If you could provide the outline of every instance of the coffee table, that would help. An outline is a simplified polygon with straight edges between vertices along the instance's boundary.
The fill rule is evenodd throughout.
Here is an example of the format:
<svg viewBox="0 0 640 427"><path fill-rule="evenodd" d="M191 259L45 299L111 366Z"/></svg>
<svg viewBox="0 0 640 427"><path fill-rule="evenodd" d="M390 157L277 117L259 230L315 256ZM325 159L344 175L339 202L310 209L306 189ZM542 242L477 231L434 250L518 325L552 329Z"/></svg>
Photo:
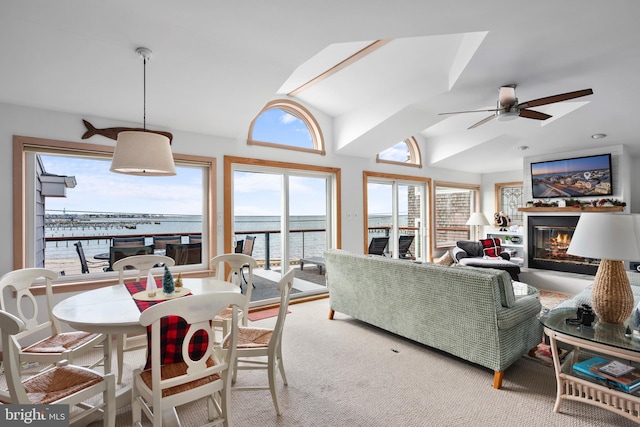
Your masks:
<svg viewBox="0 0 640 427"><path fill-rule="evenodd" d="M601 356L609 360L615 360L634 365L640 371L640 335L637 331L629 336L625 335L625 330L628 325L634 331L633 316L621 325L602 323L596 319L592 326L570 324L565 320L576 318L576 308L558 308L551 311L541 318L545 334L549 337L557 383L557 396L553 412L559 412L562 400L570 400L584 402L613 412L640 423L640 391L628 393L611 388L606 381L600 381L580 375L573 370L573 365L578 362L596 356ZM562 363L559 359L558 345L559 341L573 346L573 350Z"/></svg>
<svg viewBox="0 0 640 427"><path fill-rule="evenodd" d="M312 264L316 265L320 274L322 274L323 270L325 266L325 259L321 257L308 257L306 258L301 258L300 261L300 270L304 270L304 265L305 263Z"/></svg>

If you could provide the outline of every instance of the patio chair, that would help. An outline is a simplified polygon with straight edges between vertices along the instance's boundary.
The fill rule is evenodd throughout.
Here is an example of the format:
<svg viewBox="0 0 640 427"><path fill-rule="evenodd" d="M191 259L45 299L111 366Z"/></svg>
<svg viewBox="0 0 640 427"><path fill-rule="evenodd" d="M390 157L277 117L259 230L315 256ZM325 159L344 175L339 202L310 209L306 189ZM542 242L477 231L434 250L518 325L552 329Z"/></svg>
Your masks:
<svg viewBox="0 0 640 427"><path fill-rule="evenodd" d="M145 237L114 237L112 240L112 247L130 247L145 246Z"/></svg>
<svg viewBox="0 0 640 427"><path fill-rule="evenodd" d="M218 292L185 297L166 301L146 309L140 316L140 323L144 326L150 326L150 369L136 369L133 374L132 397L131 405L132 425L142 425L142 413L156 426L162 425L163 412L187 403L206 398L209 422L198 425L229 425L231 417L230 374L229 370L235 355L238 327L237 308L244 304L243 296L234 292ZM232 307L231 327L225 339L229 342L229 350L225 352L217 352L214 343L214 332L209 324L216 314L230 306ZM171 337L163 331L169 325L177 324L177 317L182 318L186 324L184 338L171 342ZM190 352L190 344L195 341L206 343L198 351Z"/></svg>
<svg viewBox="0 0 640 427"><path fill-rule="evenodd" d="M6 298L11 294L7 289L15 292L16 315L25 326L19 333L12 334L11 339L21 362L35 362L52 365L65 359L73 364L77 357L92 350L98 345L102 345L104 349L102 358L93 362L89 367L92 368L103 363L105 373L110 373L110 345L106 335L102 334L77 331L67 332L62 332L60 322L52 315L53 301L52 281L58 277L57 273L48 269L38 268L26 268L8 272L0 278L0 310L8 311ZM31 291L33 284L40 279L44 279L45 291L44 304L40 304Z"/></svg>
<svg viewBox="0 0 640 427"><path fill-rule="evenodd" d="M282 359L282 334L287 313L294 276L294 269L290 268L286 274L281 278L278 284L278 289L281 293L279 311L274 329L265 328L243 327L238 328L238 336L236 356L233 362L233 370L232 385L236 382L238 370L261 369L267 369L269 387L261 386L232 387L234 391L255 390L270 390L273 402L277 415L281 415L276 388L276 368L280 373L285 386L287 382ZM233 351L232 342L224 340L223 351ZM266 357L266 361L257 359Z"/></svg>
<svg viewBox="0 0 640 427"><path fill-rule="evenodd" d="M189 235L188 238L188 243L202 243L202 235L200 234L196 235Z"/></svg>
<svg viewBox="0 0 640 427"><path fill-rule="evenodd" d="M109 265L103 261L87 261L82 244L79 240L78 242L74 243L75 248L80 260L82 274L86 274L90 273L89 267L101 267L103 269Z"/></svg>
<svg viewBox="0 0 640 427"><path fill-rule="evenodd" d="M133 256L138 255L143 255L154 254L154 249L155 249L153 245L146 246L132 246L110 247L110 251L109 264L108 271L112 271L114 263L124 258Z"/></svg>
<svg viewBox="0 0 640 427"><path fill-rule="evenodd" d="M414 260L416 259L411 252L410 248L415 238L415 235L401 235L399 238L398 255L399 259Z"/></svg>
<svg viewBox="0 0 640 427"><path fill-rule="evenodd" d="M166 250L167 244L181 244L181 236L177 235L172 236L154 236L153 239L154 250L158 251L159 250Z"/></svg>
<svg viewBox="0 0 640 427"><path fill-rule="evenodd" d="M202 262L201 257L201 251L202 247L201 243L177 244L169 243L166 247L166 255L175 260L175 265L199 264Z"/></svg>
<svg viewBox="0 0 640 427"><path fill-rule="evenodd" d="M23 380L19 368L21 364L20 351L16 337L26 331L27 326L21 319L3 310L0 310L0 332L3 351L3 364L8 392L0 392L0 401L5 404L28 405L66 405L83 409L80 413L76 411L69 411L71 418L64 421L69 425L78 425L80 421L97 412L102 412L102 426L107 427L115 427L116 409L115 383L113 374L107 374L103 375L93 370L68 364L54 367ZM89 404L84 402L100 394L102 398L101 402Z"/></svg>
<svg viewBox="0 0 640 427"><path fill-rule="evenodd" d="M369 245L368 250L368 254L373 255L378 255L385 256L385 249L389 241L389 237L373 237Z"/></svg>
<svg viewBox="0 0 640 427"><path fill-rule="evenodd" d="M151 254L141 255L130 256L119 260L113 264L113 270L119 273L118 284L124 284L124 271L137 270L136 276L130 280L138 282L143 278L147 279L148 271L155 267L164 266L170 267L175 265L174 260L167 256ZM135 335L132 337L125 334L116 334L116 340L117 362L118 369L117 384L121 384L123 372L123 366L124 352L146 347L146 335Z"/></svg>

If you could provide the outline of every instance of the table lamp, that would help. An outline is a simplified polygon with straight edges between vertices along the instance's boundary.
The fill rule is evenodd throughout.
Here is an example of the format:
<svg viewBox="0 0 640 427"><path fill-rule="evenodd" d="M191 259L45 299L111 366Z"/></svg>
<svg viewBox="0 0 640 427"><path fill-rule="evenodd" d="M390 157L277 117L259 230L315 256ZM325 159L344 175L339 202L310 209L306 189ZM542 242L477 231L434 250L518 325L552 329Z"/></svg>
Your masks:
<svg viewBox="0 0 640 427"><path fill-rule="evenodd" d="M617 324L622 324L630 315L634 307L634 298L623 261L628 261L640 259L638 231L640 231L640 215L630 214L594 213L581 213L573 235L567 253L577 256L601 260L592 287L591 298L593 309L601 322Z"/></svg>
<svg viewBox="0 0 640 427"><path fill-rule="evenodd" d="M474 234L476 239L478 239L477 232L478 227L489 225L490 225L490 223L486 217L482 212L474 212L467 221L465 225L470 225L475 227L474 230Z"/></svg>

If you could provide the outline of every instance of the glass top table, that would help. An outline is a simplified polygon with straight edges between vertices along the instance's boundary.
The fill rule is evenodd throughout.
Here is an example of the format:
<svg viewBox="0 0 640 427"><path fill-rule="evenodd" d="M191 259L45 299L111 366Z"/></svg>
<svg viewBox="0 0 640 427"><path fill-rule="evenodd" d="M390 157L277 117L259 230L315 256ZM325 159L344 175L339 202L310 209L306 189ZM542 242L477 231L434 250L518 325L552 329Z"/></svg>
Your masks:
<svg viewBox="0 0 640 427"><path fill-rule="evenodd" d="M575 308L558 308L550 311L539 319L544 327L561 334L589 341L595 343L615 347L620 349L640 352L640 334L637 329L640 325L636 322L634 327L634 314L623 324L619 325L599 322L597 315L591 326L579 325L568 323L566 319L575 319L577 314ZM625 333L627 325L633 333L629 335Z"/></svg>

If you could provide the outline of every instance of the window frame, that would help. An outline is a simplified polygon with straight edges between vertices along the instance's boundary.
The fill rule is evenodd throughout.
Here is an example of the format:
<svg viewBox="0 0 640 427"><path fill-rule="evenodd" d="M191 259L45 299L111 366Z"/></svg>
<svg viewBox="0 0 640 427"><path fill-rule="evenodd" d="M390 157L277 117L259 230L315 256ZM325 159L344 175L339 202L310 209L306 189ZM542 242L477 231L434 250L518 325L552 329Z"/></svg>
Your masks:
<svg viewBox="0 0 640 427"><path fill-rule="evenodd" d="M112 146L64 141L42 138L19 136L13 136L13 269L19 269L28 267L27 249L30 247L26 240L29 235L27 228L32 225L35 211L27 207L31 185L27 176L27 156L31 153L45 153L94 157L111 158L114 150ZM203 191L203 234L207 233L207 243L205 248L209 257L213 256L217 246L215 208L216 204L215 191L216 159L209 157L179 154L174 153L173 157L177 163L199 165L209 171L205 175L203 183L206 187ZM107 283L112 284L117 274L113 272L103 274L92 275L75 275L61 278L57 280L55 286L76 283L89 284ZM186 266L181 272L185 275L202 274L203 269L199 264L197 269ZM207 273L209 268L207 261L202 261Z"/></svg>
<svg viewBox="0 0 640 427"><path fill-rule="evenodd" d="M431 223L432 248L434 252L448 249L456 245L455 243L441 246L437 240L436 230L437 220L437 190L439 187L456 189L462 189L474 191L473 204L470 208L469 216L475 211L480 211L480 194L481 186L478 184L473 184L459 183L440 181L434 181L433 196L433 215ZM467 240L471 239L471 226L465 226L464 228L468 231L468 236ZM462 228L458 231L464 231Z"/></svg>
<svg viewBox="0 0 640 427"><path fill-rule="evenodd" d="M516 181L518 182L513 182L495 183L494 198L495 196L495 214L503 210L502 203L502 194L503 188L508 187L521 187L522 204L520 204L517 208L524 207L524 192L523 181ZM512 218L512 224L523 224L524 220L521 212L519 216L510 215L506 214Z"/></svg>
<svg viewBox="0 0 640 427"><path fill-rule="evenodd" d="M402 162L385 159L380 157L380 153L376 154L376 162L379 163L392 164L413 167L422 168L422 159L419 147L416 138L413 136L402 141L407 145L408 150L409 154L409 158L406 162Z"/></svg>
<svg viewBox="0 0 640 427"><path fill-rule="evenodd" d="M325 155L326 153L323 135L320 127L314 116L303 106L293 101L284 99L279 99L268 102L250 123L247 142L248 145L253 145L269 147ZM306 126L311 136L315 148L296 147L289 145L257 140L253 139L253 129L258 118L265 112L274 109L281 109L293 115L302 121Z"/></svg>

